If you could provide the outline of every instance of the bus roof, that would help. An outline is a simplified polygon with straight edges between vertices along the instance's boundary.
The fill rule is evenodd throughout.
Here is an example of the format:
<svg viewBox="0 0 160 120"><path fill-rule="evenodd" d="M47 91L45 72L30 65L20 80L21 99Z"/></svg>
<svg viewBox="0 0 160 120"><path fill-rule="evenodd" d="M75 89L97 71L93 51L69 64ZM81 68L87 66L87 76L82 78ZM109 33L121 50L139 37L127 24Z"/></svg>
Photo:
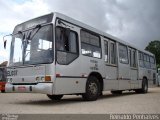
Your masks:
<svg viewBox="0 0 160 120"><path fill-rule="evenodd" d="M59 18L68 22L72 22L71 23L85 29L87 29L100 35L107 38L118 42L124 44L128 46L136 49L140 51L150 55L153 56L155 55L145 50L143 50L139 48L138 48L131 44L118 38L111 35L105 32L99 30L86 24L72 18L60 13L56 12L54 12L54 16L58 17Z"/></svg>
<svg viewBox="0 0 160 120"><path fill-rule="evenodd" d="M13 33L17 33L15 32L22 30L24 28L28 28L39 23L45 23L45 22L48 23L52 21L53 16L57 18L59 18L65 21L70 22L70 23L82 28L89 30L106 38L109 39L113 40L126 45L130 47L134 48L140 51L150 55L153 56L155 55L149 52L136 47L133 45L127 42L122 40L107 33L99 30L86 24L74 19L63 14L57 12L53 12L53 13L48 14L32 19L17 25L14 30ZM37 21L38 23L36 23Z"/></svg>

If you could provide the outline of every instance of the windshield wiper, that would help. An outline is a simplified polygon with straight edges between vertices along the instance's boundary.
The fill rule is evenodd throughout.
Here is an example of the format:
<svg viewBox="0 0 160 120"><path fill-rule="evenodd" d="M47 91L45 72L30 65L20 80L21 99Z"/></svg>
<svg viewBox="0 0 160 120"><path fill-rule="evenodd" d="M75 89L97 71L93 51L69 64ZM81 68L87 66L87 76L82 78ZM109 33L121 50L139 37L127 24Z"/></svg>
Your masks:
<svg viewBox="0 0 160 120"><path fill-rule="evenodd" d="M33 29L29 34L27 37L27 40L32 40L33 38L38 32L41 28L41 25L38 25L34 28ZM31 37L31 33L37 28L38 28L32 36Z"/></svg>
<svg viewBox="0 0 160 120"><path fill-rule="evenodd" d="M26 53L27 50L26 49L29 43L29 39L31 41L33 38L38 32L41 28L41 25L37 25L36 27L32 29L33 30L29 32L28 35L25 36L25 33L22 40L23 40L23 45L24 49L23 47L24 50L23 55L24 53L24 58L23 56L24 62L26 58L30 52L28 52ZM33 32L35 33L31 36L32 32ZM34 32L34 31L37 27L37 30Z"/></svg>

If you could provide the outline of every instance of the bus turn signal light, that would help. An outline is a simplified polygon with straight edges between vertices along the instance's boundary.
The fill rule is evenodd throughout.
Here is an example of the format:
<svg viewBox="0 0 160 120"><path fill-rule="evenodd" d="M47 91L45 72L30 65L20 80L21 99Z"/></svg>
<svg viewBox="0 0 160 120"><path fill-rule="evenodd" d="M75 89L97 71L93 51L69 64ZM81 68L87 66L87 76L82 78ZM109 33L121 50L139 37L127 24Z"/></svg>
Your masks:
<svg viewBox="0 0 160 120"><path fill-rule="evenodd" d="M45 76L45 81L51 81L51 76Z"/></svg>

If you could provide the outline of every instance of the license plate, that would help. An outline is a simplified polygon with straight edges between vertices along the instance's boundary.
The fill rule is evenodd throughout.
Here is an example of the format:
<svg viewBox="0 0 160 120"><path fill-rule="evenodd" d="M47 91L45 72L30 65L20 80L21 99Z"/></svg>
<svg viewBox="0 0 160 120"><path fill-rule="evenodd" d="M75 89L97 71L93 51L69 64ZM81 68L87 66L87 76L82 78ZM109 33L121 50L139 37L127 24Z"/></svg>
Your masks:
<svg viewBox="0 0 160 120"><path fill-rule="evenodd" d="M26 87L24 86L19 86L18 89L20 91L26 91Z"/></svg>

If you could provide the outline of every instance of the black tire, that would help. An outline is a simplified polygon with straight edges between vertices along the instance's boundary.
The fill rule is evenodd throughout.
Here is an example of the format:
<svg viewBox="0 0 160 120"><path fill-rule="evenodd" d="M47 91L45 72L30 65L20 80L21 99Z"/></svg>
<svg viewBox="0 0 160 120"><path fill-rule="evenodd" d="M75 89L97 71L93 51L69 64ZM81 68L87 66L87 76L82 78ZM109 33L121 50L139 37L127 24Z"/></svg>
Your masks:
<svg viewBox="0 0 160 120"><path fill-rule="evenodd" d="M142 93L141 89L136 89L135 91L137 94Z"/></svg>
<svg viewBox="0 0 160 120"><path fill-rule="evenodd" d="M119 95L122 94L122 91L120 90L116 91L111 91L111 93L115 95Z"/></svg>
<svg viewBox="0 0 160 120"><path fill-rule="evenodd" d="M148 84L147 79L144 78L142 84L142 93L147 93L148 91Z"/></svg>
<svg viewBox="0 0 160 120"><path fill-rule="evenodd" d="M55 101L62 100L60 99L64 96L62 95L47 95L51 100Z"/></svg>
<svg viewBox="0 0 160 120"><path fill-rule="evenodd" d="M87 81L86 86L86 93L82 94L83 99L87 101L93 101L97 100L98 96L99 98L100 92L100 84L97 78L93 76L90 76Z"/></svg>
<svg viewBox="0 0 160 120"><path fill-rule="evenodd" d="M1 90L1 93L5 93L5 90Z"/></svg>
<svg viewBox="0 0 160 120"><path fill-rule="evenodd" d="M148 92L148 83L146 78L143 78L142 84L142 88L140 89L136 89L135 92L138 93L143 93L144 94Z"/></svg>

